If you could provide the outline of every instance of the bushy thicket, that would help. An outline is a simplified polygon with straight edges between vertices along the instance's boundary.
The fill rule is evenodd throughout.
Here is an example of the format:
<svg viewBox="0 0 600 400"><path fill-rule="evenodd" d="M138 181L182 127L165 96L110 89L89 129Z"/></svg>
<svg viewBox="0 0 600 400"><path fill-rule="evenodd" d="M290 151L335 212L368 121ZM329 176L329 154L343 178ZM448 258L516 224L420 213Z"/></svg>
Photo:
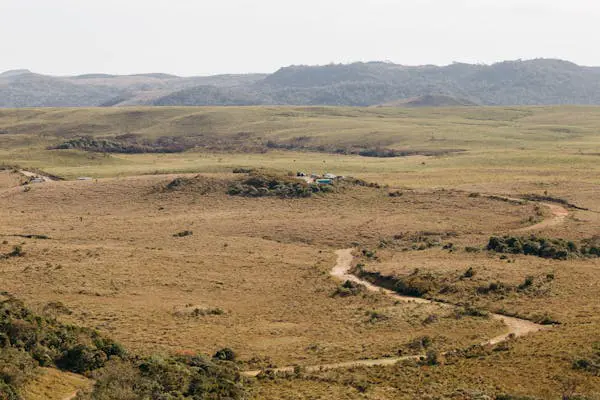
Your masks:
<svg viewBox="0 0 600 400"><path fill-rule="evenodd" d="M397 157L405 157L418 155L429 156L437 156L446 155L446 154L463 152L464 150L455 149L441 150L400 150L385 148L369 148L358 151L358 155L366 157L388 158Z"/></svg>
<svg viewBox="0 0 600 400"><path fill-rule="evenodd" d="M26 308L23 303L9 296L6 300L0 302L0 349L12 349L28 353L35 362L42 366L55 366L76 373L84 373L101 367L113 356L121 357L125 355L124 349L116 343L92 330L58 323L55 319L37 315Z"/></svg>
<svg viewBox="0 0 600 400"><path fill-rule="evenodd" d="M4 392L9 394L7 399L18 399L10 393L17 393L17 389L30 377L37 366L52 367L57 367L63 370L78 373L86 373L104 366L107 361L114 357L122 357L126 354L121 346L91 330L67 325L60 324L53 318L36 315L26 308L23 303L10 296L4 295L6 299L0 302L0 400Z"/></svg>
<svg viewBox="0 0 600 400"><path fill-rule="evenodd" d="M228 189L227 193L234 196L255 197L267 197L272 196L286 198L302 198L309 197L316 193L326 193L334 190L333 186L312 184L296 179L279 176L257 173L253 173L246 179L231 184Z"/></svg>
<svg viewBox="0 0 600 400"><path fill-rule="evenodd" d="M345 282L338 286L334 292L332 293L332 297L342 297L355 296L363 293L367 290L364 285L347 280Z"/></svg>
<svg viewBox="0 0 600 400"><path fill-rule="evenodd" d="M358 266L356 271L359 276L377 285L394 291L402 295L416 297L423 297L438 290L439 288L435 278L432 274L420 274L416 272L410 275L401 277L383 275L378 272L365 271L361 266Z"/></svg>
<svg viewBox="0 0 600 400"><path fill-rule="evenodd" d="M74 149L94 152L111 153L127 153L131 154L144 153L175 153L182 152L194 146L177 137L162 137L154 141L145 140L139 141L134 135L124 135L113 139L104 139L87 136L70 139L51 148L60 150L69 149Z"/></svg>
<svg viewBox="0 0 600 400"><path fill-rule="evenodd" d="M584 256L595 257L600 256L600 246L597 239L592 239L584 240L580 246L573 242L562 239L553 239L537 237L533 235L528 237L517 237L511 236L497 237L495 236L490 238L486 249L500 253L519 254L531 255L544 258L564 260L570 257Z"/></svg>
<svg viewBox="0 0 600 400"><path fill-rule="evenodd" d="M79 397L88 400L116 400L127 399L144 400L191 399L195 400L218 399L239 399L244 398L244 391L241 381L241 377L231 363L208 359L198 356L181 356L172 358L158 357L152 357L130 361L116 360L111 362L104 368L96 372L93 377L97 380L92 392Z"/></svg>
<svg viewBox="0 0 600 400"><path fill-rule="evenodd" d="M92 376L96 381L93 391L79 396L91 400L143 399L147 400L182 399L238 399L244 397L241 379L234 365L219 358L211 360L199 356L157 357L142 358L130 355L117 343L93 330L62 324L52 318L35 314L24 306L22 302L4 293L0 303L0 400L20 400L18 389L33 376L38 366L55 367L61 370ZM229 355L234 353L227 349L221 353Z"/></svg>

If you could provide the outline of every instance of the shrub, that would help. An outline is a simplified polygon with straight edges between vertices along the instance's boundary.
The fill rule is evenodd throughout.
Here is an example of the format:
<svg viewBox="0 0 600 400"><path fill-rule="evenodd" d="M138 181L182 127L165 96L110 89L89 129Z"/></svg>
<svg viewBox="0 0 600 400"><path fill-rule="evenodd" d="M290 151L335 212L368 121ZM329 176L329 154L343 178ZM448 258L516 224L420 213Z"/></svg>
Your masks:
<svg viewBox="0 0 600 400"><path fill-rule="evenodd" d="M439 364L439 353L433 350L428 350L425 357L420 360L420 365L434 366Z"/></svg>
<svg viewBox="0 0 600 400"><path fill-rule="evenodd" d="M561 239L550 239L537 237L533 235L528 237L513 237L509 236L499 237L490 237L486 250L502 253L517 254L532 255L544 258L565 260L571 256L575 256L580 254L575 243Z"/></svg>
<svg viewBox="0 0 600 400"><path fill-rule="evenodd" d="M477 292L480 294L499 293L505 293L509 291L510 289L508 286L501 282L492 282L487 286L481 286L477 288Z"/></svg>
<svg viewBox="0 0 600 400"><path fill-rule="evenodd" d="M178 153L194 147L194 143L188 143L186 138L178 137L161 137L153 141L145 139L141 140L135 135L122 135L111 139L97 139L90 136L86 136L70 139L58 145L48 148L56 150L76 149L85 151L107 153L123 153L127 154L150 153Z"/></svg>
<svg viewBox="0 0 600 400"><path fill-rule="evenodd" d="M372 251L367 249L363 249L362 252L363 256L364 256L369 259L377 258L376 257L376 251Z"/></svg>
<svg viewBox="0 0 600 400"><path fill-rule="evenodd" d="M413 339L408 345L409 348L413 350L420 351L420 350L429 348L433 343L433 339L429 336L424 336Z"/></svg>
<svg viewBox="0 0 600 400"><path fill-rule="evenodd" d="M173 237L185 237L193 235L193 231L185 230L186 231L179 232L173 235Z"/></svg>
<svg viewBox="0 0 600 400"><path fill-rule="evenodd" d="M61 324L52 318L36 315L24 307L23 303L9 296L8 300L0 302L0 336L5 346L28 353L30 357L45 366L57 366L62 369L74 372L86 372L102 367L110 357L123 355L121 348L114 342L104 338L95 331Z"/></svg>
<svg viewBox="0 0 600 400"><path fill-rule="evenodd" d="M104 368L95 373L96 382L93 391L90 396L90 400L143 399L233 399L244 399L244 391L238 374L232 369L210 361L198 356L187 356L177 358L151 357L138 360L122 361L112 361Z"/></svg>
<svg viewBox="0 0 600 400"><path fill-rule="evenodd" d="M22 248L22 246L18 245L16 246L14 246L12 251L6 254L2 255L0 255L0 259L5 259L15 257L23 257L25 254Z"/></svg>
<svg viewBox="0 0 600 400"><path fill-rule="evenodd" d="M26 351L20 350L9 347L7 348L0 349L0 388L2 383L3 384L15 387L20 387L34 376L34 371L38 364L32 358Z"/></svg>
<svg viewBox="0 0 600 400"><path fill-rule="evenodd" d="M347 280L344 283L337 287L332 296L333 297L339 296L340 297L355 296L361 294L366 290L364 285Z"/></svg>
<svg viewBox="0 0 600 400"><path fill-rule="evenodd" d="M471 305L466 305L466 306L454 309L454 314L455 318L459 319L465 316L488 318L490 314L486 311L475 307Z"/></svg>
<svg viewBox="0 0 600 400"><path fill-rule="evenodd" d="M524 282L519 285L518 289L520 290L524 290L532 286L534 282L534 278L533 276L529 276L527 277L526 277Z"/></svg>
<svg viewBox="0 0 600 400"><path fill-rule="evenodd" d="M368 322L371 323L375 323L387 320L389 319L389 316L384 313L380 311L374 310L368 312L365 314L369 317Z"/></svg>
<svg viewBox="0 0 600 400"><path fill-rule="evenodd" d="M224 348L222 349L217 351L213 357L214 359L226 361L234 361L236 357L235 353L232 349L228 348Z"/></svg>
<svg viewBox="0 0 600 400"><path fill-rule="evenodd" d="M227 193L233 196L256 197L266 197L271 196L285 198L303 198L312 196L315 193L327 192L334 189L330 186L322 186L315 184L310 184L306 182L292 177L284 176L269 175L260 173L252 172L248 178L231 184L227 189Z"/></svg>
<svg viewBox="0 0 600 400"><path fill-rule="evenodd" d="M430 274L426 274L422 275L412 275L408 277L398 279L393 289L398 293L404 295L416 297L422 297L431 292L435 291L437 287L434 276Z"/></svg>
<svg viewBox="0 0 600 400"><path fill-rule="evenodd" d="M108 358L108 356L101 350L89 348L83 344L79 344L74 347L67 350L64 353L56 362L57 366L61 369L81 374L103 367Z"/></svg>
<svg viewBox="0 0 600 400"><path fill-rule="evenodd" d="M4 382L0 379L0 400L21 400L21 397L19 396L15 387Z"/></svg>
<svg viewBox="0 0 600 400"><path fill-rule="evenodd" d="M72 372L89 374L95 381L94 390L85 397L92 400L131 399L241 399L245 396L240 377L233 365L221 365L219 360L211 361L198 356L170 358L128 356L123 348L114 341L88 329L60 324L54 319L34 314L19 301L9 296L8 300L0 301L0 400L20 400L17 394L19 388L33 374L38 363L44 366L55 366ZM218 352L220 359L230 360L236 358L231 350L225 349Z"/></svg>
<svg viewBox="0 0 600 400"><path fill-rule="evenodd" d="M476 271L472 268L474 267L470 267L463 273L462 277L467 279L470 278L474 277L476 275Z"/></svg>

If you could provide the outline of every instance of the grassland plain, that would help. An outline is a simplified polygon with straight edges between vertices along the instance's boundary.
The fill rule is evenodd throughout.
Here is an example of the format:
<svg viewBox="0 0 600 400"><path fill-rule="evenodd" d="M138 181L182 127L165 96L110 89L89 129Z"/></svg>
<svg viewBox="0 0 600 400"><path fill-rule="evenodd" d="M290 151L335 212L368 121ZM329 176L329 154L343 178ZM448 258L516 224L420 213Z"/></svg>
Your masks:
<svg viewBox="0 0 600 400"><path fill-rule="evenodd" d="M276 365L311 365L424 351L414 345L425 337L431 351L461 350L505 331L503 325L480 317L460 317L436 305L398 304L378 293L344 297L332 296L341 284L328 276L338 248L357 247L357 260L365 270L391 276L426 275L453 290L433 292L435 298L530 318L547 317L561 324L551 330L512 341L505 348L443 359L436 366L403 365L297 374L257 380L252 389L255 399L304 398L442 398L475 399L507 394L537 398L574 398L574 392L598 399L600 380L589 372L572 369L574 359L592 357L594 343L599 342L598 259L548 260L531 256L498 254L482 250L491 235L511 234L551 216L548 209L534 202L515 203L484 195L488 193L518 197L527 193L560 198L589 210L570 209L563 223L527 233L579 242L597 235L600 225L598 175L600 108L569 107L561 108L500 108L424 110L307 108L0 110L0 163L43 169L63 177L94 176L97 180L41 183L24 190L19 175L7 170L0 172L0 255L21 246L25 256L0 260L2 287L41 311L51 302L61 301L70 312L59 315L59 319L97 328L142 353L199 351L209 353L225 346L234 348L247 369ZM429 150L462 149L466 152L428 157L373 158L321 152L271 150L240 154L235 148L214 150L199 148L178 154L104 154L46 148L79 134L110 137L130 132L148 137L203 133L211 140L244 132L281 143L302 136L314 137L314 144ZM305 199L227 197L221 186L177 191L163 190L171 180L186 173L200 173L216 182L231 181L233 167L262 167L282 171L333 172L390 185L382 189L358 187ZM480 291L494 282L515 289L502 293ZM529 277L534 278L531 290L516 290ZM48 235L45 241L14 235ZM172 236L183 231L194 232L187 237ZM469 267L475 275L464 279Z"/></svg>

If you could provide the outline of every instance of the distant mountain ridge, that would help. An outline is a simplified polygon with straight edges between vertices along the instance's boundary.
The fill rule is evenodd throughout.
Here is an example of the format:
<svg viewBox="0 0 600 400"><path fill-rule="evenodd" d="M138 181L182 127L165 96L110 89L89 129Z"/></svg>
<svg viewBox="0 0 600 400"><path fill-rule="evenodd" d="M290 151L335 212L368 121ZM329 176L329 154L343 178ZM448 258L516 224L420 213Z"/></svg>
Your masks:
<svg viewBox="0 0 600 400"><path fill-rule="evenodd" d="M88 74L70 77L55 77L37 74L24 70L8 71L0 75L0 107L44 107L127 106L143 105L154 106L303 105L366 106L382 105L395 106L546 105L576 104L587 105L600 105L600 67L583 67L567 61L551 59L506 61L488 65L456 63L446 66L409 66L380 62L284 67L272 74L222 75L203 77L181 77L160 73L126 75Z"/></svg>

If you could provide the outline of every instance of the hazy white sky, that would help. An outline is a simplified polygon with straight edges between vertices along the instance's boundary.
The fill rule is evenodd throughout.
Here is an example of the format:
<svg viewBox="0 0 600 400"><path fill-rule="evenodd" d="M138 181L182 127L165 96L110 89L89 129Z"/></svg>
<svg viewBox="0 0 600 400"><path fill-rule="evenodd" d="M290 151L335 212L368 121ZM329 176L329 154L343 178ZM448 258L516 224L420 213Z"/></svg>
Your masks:
<svg viewBox="0 0 600 400"><path fill-rule="evenodd" d="M253 0L0 0L0 71L25 67L36 72L63 75L94 72L115 73L167 72L183 75L199 75L242 72L272 72L282 66L293 64L321 64L358 61L385 60L403 64L448 64L454 61L488 63L508 59L548 57L567 59L583 65L600 65L600 0L408 0Z"/></svg>

